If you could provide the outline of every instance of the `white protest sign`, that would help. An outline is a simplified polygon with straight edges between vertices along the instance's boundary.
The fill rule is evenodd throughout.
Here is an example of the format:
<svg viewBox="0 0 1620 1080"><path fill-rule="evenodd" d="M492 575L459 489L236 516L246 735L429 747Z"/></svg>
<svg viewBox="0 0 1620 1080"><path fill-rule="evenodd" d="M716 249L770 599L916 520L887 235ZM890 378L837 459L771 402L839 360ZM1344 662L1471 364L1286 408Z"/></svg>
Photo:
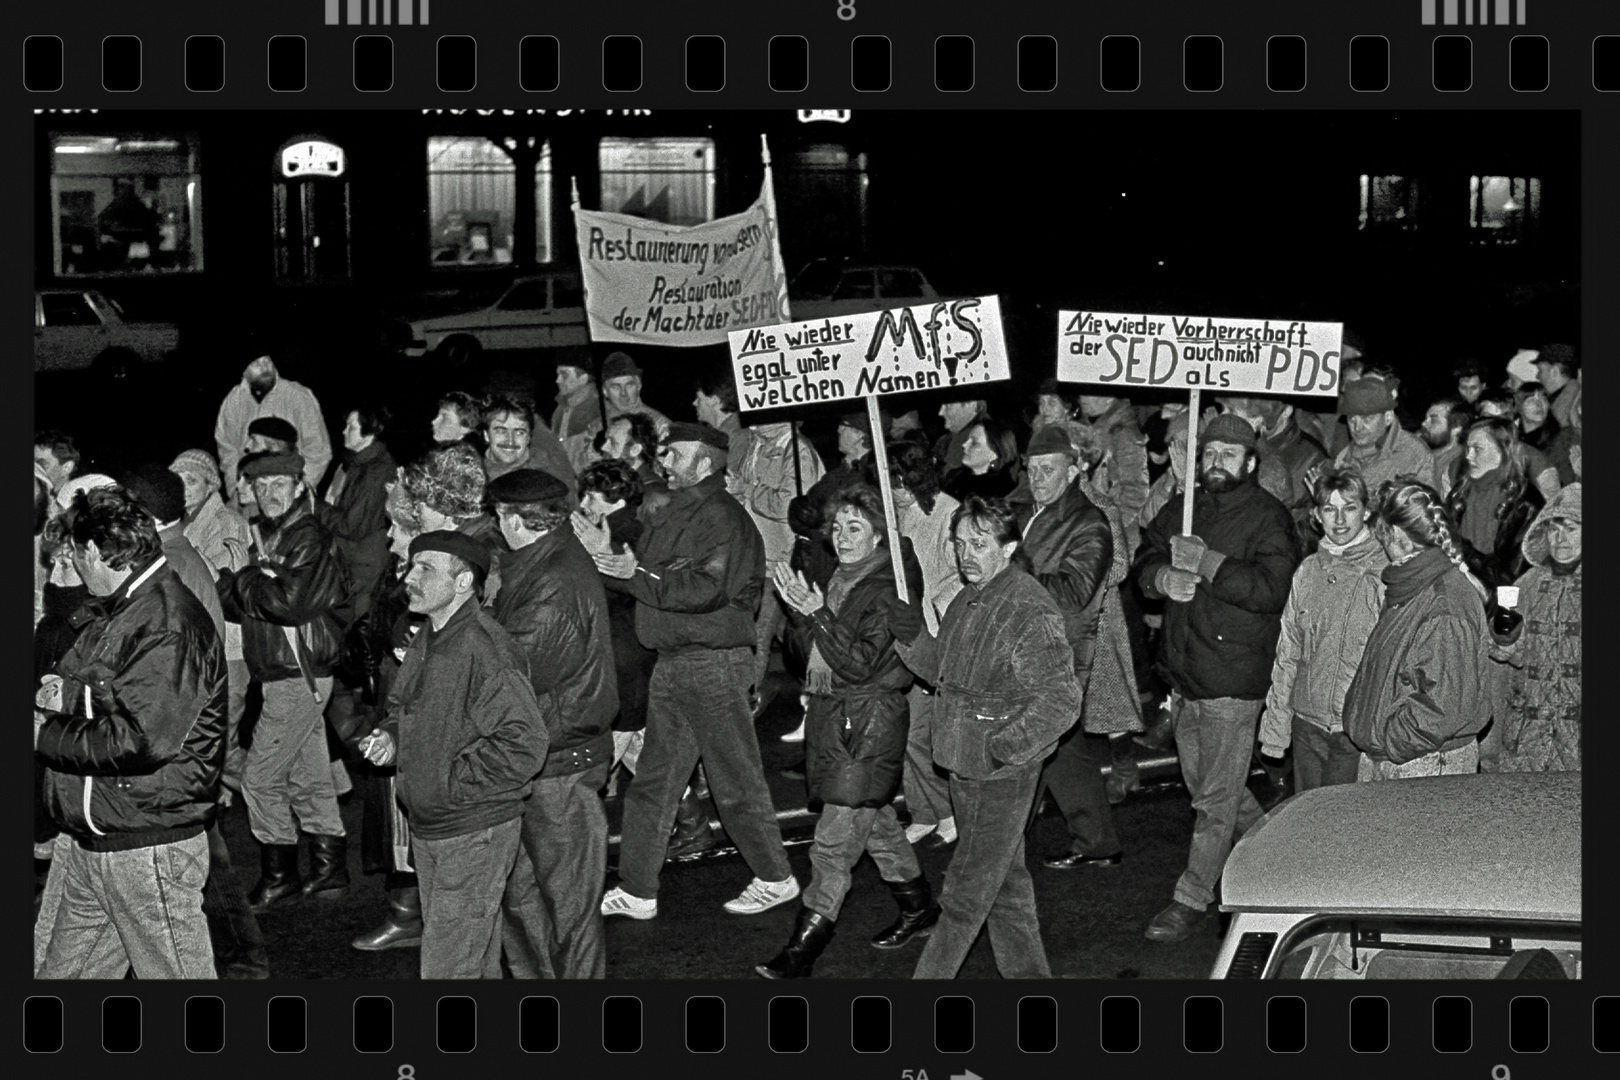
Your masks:
<svg viewBox="0 0 1620 1080"><path fill-rule="evenodd" d="M745 411L1000 381L1011 377L997 296L960 299L730 332L729 343L740 406Z"/></svg>
<svg viewBox="0 0 1620 1080"><path fill-rule="evenodd" d="M1337 396L1343 324L1214 317L1107 313L1086 311L1061 311L1059 318L1057 378L1061 381L1112 386L1205 389L1234 394Z"/></svg>
<svg viewBox="0 0 1620 1080"><path fill-rule="evenodd" d="M736 328L780 323L787 315L786 274L782 272L768 177L760 198L747 211L698 226L672 226L629 215L574 209L590 334L593 341L684 347L720 344Z"/></svg>

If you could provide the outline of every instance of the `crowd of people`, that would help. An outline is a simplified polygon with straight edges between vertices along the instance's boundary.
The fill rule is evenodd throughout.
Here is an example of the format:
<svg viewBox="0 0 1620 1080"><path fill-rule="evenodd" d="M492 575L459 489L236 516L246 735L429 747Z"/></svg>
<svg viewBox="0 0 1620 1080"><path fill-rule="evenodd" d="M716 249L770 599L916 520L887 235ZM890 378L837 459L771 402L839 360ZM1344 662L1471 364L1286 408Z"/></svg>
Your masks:
<svg viewBox="0 0 1620 1080"><path fill-rule="evenodd" d="M644 404L639 364L621 351L602 362L564 354L549 426L527 400L449 392L436 403L430 449L396 462L389 409L363 400L344 413L338 454L316 394L256 355L219 406L213 447L97 473L63 431L35 434L35 974L43 978L265 978L271 969L256 917L274 906L341 896L353 887L341 796L361 798L360 869L385 876L387 908L355 949L419 948L422 978L604 978L606 917L654 920L670 860L714 845L709 804L753 877L724 910L744 917L799 901L790 939L756 974L804 978L833 938L855 866L870 853L898 911L871 946L895 950L923 938L916 977L953 978L985 927L1004 977L1049 976L1024 836L1048 804L1064 816L1070 845L1039 857L1043 870L1099 872L1124 858L1112 808L1137 785L1131 741L1175 751L1195 815L1185 871L1142 932L1152 942L1187 938L1212 906L1230 847L1267 812L1247 783L1257 761L1284 791L1457 772L1580 769L1581 405L1577 354L1557 344L1456 370L1456 394L1412 404L1396 371L1345 348L1338 400L1219 396L1202 414L1047 380L1021 417L959 394L931 415L840 416L831 468L794 422L743 423L729 376L699 378L686 420ZM806 804L818 813L807 884L791 871L756 733L773 648L799 690ZM261 855L258 880L244 891L218 823L239 798ZM608 796L623 798L617 885L607 888ZM942 882L927 880L916 847L953 848ZM885 453L896 531L889 532L876 453Z"/></svg>

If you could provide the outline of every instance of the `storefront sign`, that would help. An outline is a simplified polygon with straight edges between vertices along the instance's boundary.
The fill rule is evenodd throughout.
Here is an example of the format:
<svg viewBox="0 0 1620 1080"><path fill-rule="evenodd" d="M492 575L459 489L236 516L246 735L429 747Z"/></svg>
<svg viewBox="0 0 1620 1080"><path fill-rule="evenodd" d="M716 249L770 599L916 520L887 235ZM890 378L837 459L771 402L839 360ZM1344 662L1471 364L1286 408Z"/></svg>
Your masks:
<svg viewBox="0 0 1620 1080"><path fill-rule="evenodd" d="M329 142L318 140L309 140L284 146L280 153L280 165L282 176L289 178L301 178L307 176L337 177L344 173L346 166L346 158L342 148Z"/></svg>
<svg viewBox="0 0 1620 1080"><path fill-rule="evenodd" d="M1060 381L1122 387L1199 388L1234 394L1288 394L1334 396L1338 393L1343 324L1062 310L1059 317L1057 377Z"/></svg>
<svg viewBox="0 0 1620 1080"><path fill-rule="evenodd" d="M1009 379L1010 375L997 296L938 301L916 306L730 332L729 341L740 405L744 411L933 389L942 389Z"/></svg>

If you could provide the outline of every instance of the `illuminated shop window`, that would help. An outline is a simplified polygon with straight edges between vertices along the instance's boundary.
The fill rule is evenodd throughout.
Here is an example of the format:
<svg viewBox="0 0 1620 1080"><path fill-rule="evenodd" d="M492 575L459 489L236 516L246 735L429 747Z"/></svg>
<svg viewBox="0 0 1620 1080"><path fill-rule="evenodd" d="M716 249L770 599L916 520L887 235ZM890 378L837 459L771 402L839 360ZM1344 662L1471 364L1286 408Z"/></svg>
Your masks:
<svg viewBox="0 0 1620 1080"><path fill-rule="evenodd" d="M549 262L552 257L552 228L551 215L552 173L549 141L536 146L510 138L497 141L477 136L446 136L427 139L431 233L430 258L434 267L483 266L513 262L516 207L517 161L532 160L536 149L539 157L534 167L535 215L535 262Z"/></svg>
<svg viewBox="0 0 1620 1080"><path fill-rule="evenodd" d="M1471 237L1475 243L1498 245L1516 244L1535 233L1538 225L1540 200L1540 180L1534 177L1477 176L1470 177Z"/></svg>
<svg viewBox="0 0 1620 1080"><path fill-rule="evenodd" d="M1360 208L1358 228L1363 231L1414 231L1418 225L1418 184L1417 179L1399 176L1371 176L1363 173L1360 177Z"/></svg>
<svg viewBox="0 0 1620 1080"><path fill-rule="evenodd" d="M663 138L641 139L603 138L598 145L602 211L633 215L673 225L690 225L713 220L715 213L715 153L713 140L705 138Z"/></svg>
<svg viewBox="0 0 1620 1080"><path fill-rule="evenodd" d="M125 133L97 135L51 134L51 194L57 225L53 235L54 264L58 275L187 272L203 269L201 184L195 135Z"/></svg>

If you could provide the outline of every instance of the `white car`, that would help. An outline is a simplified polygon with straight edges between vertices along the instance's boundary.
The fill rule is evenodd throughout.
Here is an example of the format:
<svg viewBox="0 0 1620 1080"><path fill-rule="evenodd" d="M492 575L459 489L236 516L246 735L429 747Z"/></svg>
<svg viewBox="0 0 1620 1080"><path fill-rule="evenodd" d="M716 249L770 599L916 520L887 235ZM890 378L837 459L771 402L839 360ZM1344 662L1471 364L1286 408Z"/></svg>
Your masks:
<svg viewBox="0 0 1620 1080"><path fill-rule="evenodd" d="M941 298L921 271L911 266L825 259L818 259L810 262L795 275L789 286L790 311L794 322L924 304Z"/></svg>
<svg viewBox="0 0 1620 1080"><path fill-rule="evenodd" d="M171 323L130 321L116 301L96 290L49 289L36 291L35 371L91 369L119 379L141 364L167 360L178 346L179 328Z"/></svg>
<svg viewBox="0 0 1620 1080"><path fill-rule="evenodd" d="M1232 979L1430 979L1581 978L1581 774L1557 772L1462 775L1338 785L1306 791L1280 804L1234 847L1221 876L1221 911L1234 913L1211 976Z"/></svg>
<svg viewBox="0 0 1620 1080"><path fill-rule="evenodd" d="M470 364L484 351L519 349L547 349L589 345L589 339L582 282L578 272L554 271L518 277L493 304L457 313L405 321L408 327L403 350L406 356L420 357L431 351L455 367Z"/></svg>

